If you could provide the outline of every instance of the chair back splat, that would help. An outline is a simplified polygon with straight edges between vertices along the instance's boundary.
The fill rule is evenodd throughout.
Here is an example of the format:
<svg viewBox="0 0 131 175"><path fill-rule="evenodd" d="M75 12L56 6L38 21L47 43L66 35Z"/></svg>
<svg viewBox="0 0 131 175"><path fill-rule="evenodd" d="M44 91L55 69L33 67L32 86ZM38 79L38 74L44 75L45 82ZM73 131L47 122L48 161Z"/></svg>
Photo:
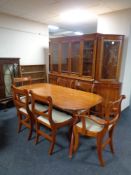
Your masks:
<svg viewBox="0 0 131 175"><path fill-rule="evenodd" d="M28 84L28 85L31 84L32 84L32 79L29 75L29 77L22 77L14 78L13 81L13 85L18 86L20 86Z"/></svg>

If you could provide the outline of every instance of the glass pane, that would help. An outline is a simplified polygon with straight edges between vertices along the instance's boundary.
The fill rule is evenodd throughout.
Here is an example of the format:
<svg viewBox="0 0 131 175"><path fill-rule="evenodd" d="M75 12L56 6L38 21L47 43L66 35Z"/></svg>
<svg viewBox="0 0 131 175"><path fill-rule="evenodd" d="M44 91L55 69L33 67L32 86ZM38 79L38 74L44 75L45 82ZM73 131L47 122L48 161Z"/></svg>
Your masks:
<svg viewBox="0 0 131 175"><path fill-rule="evenodd" d="M66 43L62 43L62 61L61 59L62 72L67 72L68 70L68 63L69 59L68 54L68 45L70 44Z"/></svg>
<svg viewBox="0 0 131 175"><path fill-rule="evenodd" d="M120 43L120 41L115 41L111 40L109 41L104 41L103 55L102 64L102 74L101 78L106 79L115 79L116 77L117 69L118 59L118 55Z"/></svg>
<svg viewBox="0 0 131 175"><path fill-rule="evenodd" d="M80 42L75 42L73 43L72 44L72 49L71 53L72 51L71 60L71 72L76 73L80 72L79 71L79 65L80 51Z"/></svg>
<svg viewBox="0 0 131 175"><path fill-rule="evenodd" d="M7 97L11 96L11 86L13 78L18 76L18 64L4 64L3 67L4 80L5 90L5 96Z"/></svg>
<svg viewBox="0 0 131 175"><path fill-rule="evenodd" d="M57 43L53 43L52 47L52 51L53 65L53 71L57 71L58 73L58 53L59 45Z"/></svg>
<svg viewBox="0 0 131 175"><path fill-rule="evenodd" d="M91 76L92 75L93 61L93 55L94 41L84 41L83 57L83 75L87 76Z"/></svg>

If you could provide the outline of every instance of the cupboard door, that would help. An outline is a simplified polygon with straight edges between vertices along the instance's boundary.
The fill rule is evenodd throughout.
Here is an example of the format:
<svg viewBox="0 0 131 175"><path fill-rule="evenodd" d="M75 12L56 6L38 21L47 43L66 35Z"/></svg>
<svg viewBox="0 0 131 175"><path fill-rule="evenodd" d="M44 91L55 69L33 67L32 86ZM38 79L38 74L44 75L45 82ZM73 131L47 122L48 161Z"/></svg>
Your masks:
<svg viewBox="0 0 131 175"><path fill-rule="evenodd" d="M1 91L0 96L0 101L3 101L7 99L11 98L12 94L11 89L11 87L13 80L14 77L18 77L20 75L19 64L19 58L0 58L0 93Z"/></svg>
<svg viewBox="0 0 131 175"><path fill-rule="evenodd" d="M3 64L3 70L4 84L5 93L5 97L10 97L12 93L11 92L11 88L12 82L14 77L18 77L19 75L19 69L18 64L14 63L15 64Z"/></svg>
<svg viewBox="0 0 131 175"><path fill-rule="evenodd" d="M59 44L57 43L51 43L51 44L50 48L51 46L50 53L51 53L50 56L50 61L52 65L51 70L51 71L58 72L59 58Z"/></svg>
<svg viewBox="0 0 131 175"><path fill-rule="evenodd" d="M109 38L103 37L100 41L99 39L98 46L98 60L97 64L99 64L98 79L104 81L110 81L119 80L119 76L121 60L122 46L122 40L114 36L114 37Z"/></svg>
<svg viewBox="0 0 131 175"><path fill-rule="evenodd" d="M80 41L75 41L77 42L72 42L71 45L71 73L79 74L80 62L81 57L80 56Z"/></svg>
<svg viewBox="0 0 131 175"><path fill-rule="evenodd" d="M65 43L67 42L61 44L61 71L64 72L68 72L69 70L69 43Z"/></svg>
<svg viewBox="0 0 131 175"><path fill-rule="evenodd" d="M89 76L93 78L94 78L95 64L96 53L95 55L96 51L96 41L94 40L84 40L83 51L83 64L82 68L83 67L82 71L82 75L85 76Z"/></svg>

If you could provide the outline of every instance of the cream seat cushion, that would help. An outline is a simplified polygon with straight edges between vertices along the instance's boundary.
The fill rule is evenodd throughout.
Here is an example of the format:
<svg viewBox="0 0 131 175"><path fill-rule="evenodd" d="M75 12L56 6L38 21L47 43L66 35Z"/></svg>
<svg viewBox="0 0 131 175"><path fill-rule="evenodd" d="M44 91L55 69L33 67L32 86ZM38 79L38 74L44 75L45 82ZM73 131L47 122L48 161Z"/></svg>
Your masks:
<svg viewBox="0 0 131 175"><path fill-rule="evenodd" d="M40 103L35 103L35 109L39 110L40 111L44 111L48 109L49 108L45 105L39 104ZM18 110L21 112L27 114L27 110L24 108L22 107ZM29 108L32 112L32 104L29 104Z"/></svg>
<svg viewBox="0 0 131 175"><path fill-rule="evenodd" d="M86 129L89 131L95 132L99 132L105 127L102 125L98 124L90 119L85 117ZM80 122L75 125L79 127L82 128L82 123L80 120ZM94 117L97 119L97 117L93 116Z"/></svg>
<svg viewBox="0 0 131 175"><path fill-rule="evenodd" d="M52 118L55 123L61 123L68 120L72 118L72 116L68 114L67 114L64 112L59 111L55 109L53 109L52 112ZM43 116L39 116L37 119L40 121L41 121L49 125L50 125L50 123L48 119Z"/></svg>

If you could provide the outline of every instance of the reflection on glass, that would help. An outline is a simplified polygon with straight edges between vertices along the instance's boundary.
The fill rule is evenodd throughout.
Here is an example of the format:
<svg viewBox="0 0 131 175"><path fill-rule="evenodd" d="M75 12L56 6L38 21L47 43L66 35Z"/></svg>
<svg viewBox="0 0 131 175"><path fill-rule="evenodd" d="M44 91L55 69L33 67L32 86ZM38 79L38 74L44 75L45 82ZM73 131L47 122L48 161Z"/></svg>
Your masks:
<svg viewBox="0 0 131 175"><path fill-rule="evenodd" d="M93 55L94 41L84 41L83 57L83 75L87 76L91 76L92 74L93 60Z"/></svg>
<svg viewBox="0 0 131 175"><path fill-rule="evenodd" d="M72 44L72 48L71 63L71 72L76 73L80 72L79 71L79 66L80 52L80 42L75 42L73 43Z"/></svg>
<svg viewBox="0 0 131 175"><path fill-rule="evenodd" d="M59 45L57 43L53 43L53 48L52 46L53 50L52 52L53 56L52 54L53 61L52 59L53 63L53 71L59 72L58 71L58 55L59 51L58 53Z"/></svg>
<svg viewBox="0 0 131 175"><path fill-rule="evenodd" d="M68 53L68 45L70 44L66 43L62 43L62 59L61 60L62 72L67 72L68 70L68 60L69 62Z"/></svg>
<svg viewBox="0 0 131 175"><path fill-rule="evenodd" d="M119 52L118 54L119 51L120 41L115 41L111 40L109 41L104 41L104 46L103 50L104 50L103 54L102 65L102 74L101 78L106 79L115 79L116 77L117 70L118 56Z"/></svg>
<svg viewBox="0 0 131 175"><path fill-rule="evenodd" d="M4 80L5 90L5 96L7 97L11 96L11 86L13 78L17 76L18 74L18 64L4 64L3 67Z"/></svg>

